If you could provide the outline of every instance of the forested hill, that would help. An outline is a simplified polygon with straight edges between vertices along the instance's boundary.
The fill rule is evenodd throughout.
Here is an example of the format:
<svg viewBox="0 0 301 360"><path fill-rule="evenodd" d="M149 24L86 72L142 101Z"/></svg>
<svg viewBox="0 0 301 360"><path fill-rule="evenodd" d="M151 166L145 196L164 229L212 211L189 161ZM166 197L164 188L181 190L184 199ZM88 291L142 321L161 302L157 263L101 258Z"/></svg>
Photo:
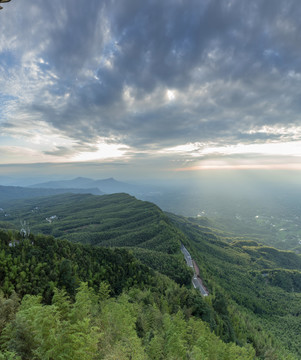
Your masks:
<svg viewBox="0 0 301 360"><path fill-rule="evenodd" d="M16 291L21 297L27 294L42 294L45 302L49 302L52 297L54 287L65 288L69 296L75 296L75 291L81 281L86 281L95 291L99 291L99 286L103 281L109 284L111 295L119 295L123 289L128 288L134 285L149 284L153 282L154 272L139 262L128 251L120 249L95 248L79 244L74 244L65 240L58 240L52 237L41 235L35 236L31 235L25 238L13 232L0 231L0 280L1 290L6 294Z"/></svg>
<svg viewBox="0 0 301 360"><path fill-rule="evenodd" d="M58 360L113 360L126 359L138 360L206 359L231 360L229 359L254 360L255 350L247 343L238 346L232 342L228 343L224 342L212 332L226 321L195 291L176 285L173 281L154 272L139 262L127 250L98 248L86 245L74 244L42 235L23 238L16 233L0 231L0 285L3 295L0 294L0 359L13 360L49 359Z"/></svg>
<svg viewBox="0 0 301 360"><path fill-rule="evenodd" d="M0 221L7 229L9 222L11 228L20 229L22 223L26 231L30 230L33 234L41 233L74 242L99 246L112 247L129 247L141 261L182 284L190 284L191 273L187 267L180 250L181 241L185 241L183 234L173 225L165 214L155 204L138 200L132 196L125 194L117 194L98 196L86 194L65 194L63 195L12 202L0 214Z"/></svg>
<svg viewBox="0 0 301 360"><path fill-rule="evenodd" d="M204 280L211 293L215 289L221 289L232 306L228 308L234 317L239 308L241 312L237 325L240 326L244 323L254 322L255 326L261 331L265 331L275 336L282 348L286 348L294 352L294 359L301 358L300 346L301 340L301 256L289 251L281 251L247 239L239 238L230 238L221 232L216 232L208 227L199 225L194 221L181 217L169 214L170 218L176 226L182 230L189 240L189 248L192 256L199 264L201 276ZM252 341L257 343L256 348L264 348L264 344L261 338L256 336Z"/></svg>
<svg viewBox="0 0 301 360"><path fill-rule="evenodd" d="M98 291L97 284L105 279L106 275L110 276L112 267L95 258L96 254L108 251L113 262L122 263L125 256L125 272L121 277L124 281L117 291L112 284L113 294L119 294L120 289L129 289L134 285L151 288L156 292L156 300L143 300L144 305L159 301L161 310L170 305L173 311L184 310L184 318L189 319L191 314L199 316L208 323L211 329L225 342L232 342L244 346L252 343L258 359L298 359L301 355L299 347L301 340L300 322L301 284L301 257L294 253L273 249L242 237L230 238L228 234L210 228L210 221L201 225L186 218L164 213L154 204L138 200L126 194L117 194L100 196L72 194L12 202L0 212L0 220L3 227L19 229L25 238L25 242L21 241L13 246L6 245L13 236L11 231L8 236L2 259L10 259L11 263L5 272L7 280L1 284L7 293L11 290L9 286L11 278L25 278L35 266L29 262L25 267L23 275L16 270L22 267L24 253L28 252L31 260L35 252L43 254L43 245L47 249L45 255L46 260L40 274L48 274L51 268L55 269L52 276L48 290L38 290L44 294L63 285L59 283L61 263L70 260L72 278L86 281ZM200 275L211 294L205 300L194 290L185 290L173 284L168 291L161 283L174 281L191 289L191 274L180 251L181 242L186 246L200 267ZM141 337L149 336L148 341L154 336L159 347L165 344L166 333L160 341L156 336L159 330L147 335L146 323L154 321L148 318L137 325L143 329ZM145 265L149 266L171 278L154 277ZM211 358L208 354L207 359L244 359L243 354L236 357L224 357L220 355ZM29 240L32 234L41 233L54 236L58 239L42 236ZM64 247L63 258L52 249ZM158 357L154 355L147 358L155 359L176 358L163 355ZM33 284L38 284L39 272ZM87 275L81 276L81 267ZM144 265L134 261L139 258ZM117 271L122 273L123 264ZM48 252L52 254L51 259L47 257ZM104 268L99 267L99 261L103 264ZM37 261L43 263L43 256ZM127 283L127 277L134 280ZM108 277L107 282L115 282ZM132 251L131 256L125 249ZM74 244L70 242L86 244L84 245ZM248 359L255 359L253 354ZM24 283L30 284L32 280Z"/></svg>

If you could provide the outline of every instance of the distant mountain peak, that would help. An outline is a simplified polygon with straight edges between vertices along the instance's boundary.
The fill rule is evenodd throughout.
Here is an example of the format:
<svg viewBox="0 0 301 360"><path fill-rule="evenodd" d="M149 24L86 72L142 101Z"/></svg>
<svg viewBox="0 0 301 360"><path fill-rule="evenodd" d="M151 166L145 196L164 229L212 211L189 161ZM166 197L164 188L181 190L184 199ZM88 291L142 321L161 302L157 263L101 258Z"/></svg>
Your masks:
<svg viewBox="0 0 301 360"><path fill-rule="evenodd" d="M146 187L131 184L116 180L115 178L111 177L96 180L80 176L70 180L47 181L49 182L37 184L30 186L32 188L49 188L56 189L60 188L69 189L85 189L98 188L101 192L109 194L116 193L128 193L135 196L137 195L141 196L141 193L148 193L149 189Z"/></svg>
<svg viewBox="0 0 301 360"><path fill-rule="evenodd" d="M77 177L72 180L69 181L82 180L86 180L87 182L87 180L91 181L95 181L93 179L85 177Z"/></svg>
<svg viewBox="0 0 301 360"><path fill-rule="evenodd" d="M109 178L108 178L100 180L101 181L118 181L112 177L111 177Z"/></svg>

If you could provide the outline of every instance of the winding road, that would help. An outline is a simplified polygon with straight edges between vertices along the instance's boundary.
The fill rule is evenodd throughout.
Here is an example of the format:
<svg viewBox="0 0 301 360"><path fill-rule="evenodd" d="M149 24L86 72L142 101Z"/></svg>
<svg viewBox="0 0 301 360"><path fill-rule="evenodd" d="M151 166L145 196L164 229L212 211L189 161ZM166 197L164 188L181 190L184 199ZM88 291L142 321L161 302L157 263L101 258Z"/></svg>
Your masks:
<svg viewBox="0 0 301 360"><path fill-rule="evenodd" d="M208 296L209 294L208 290L205 287L202 282L202 280L199 276L199 269L197 263L192 259L190 254L183 244L181 244L181 251L183 254L186 261L187 265L188 266L194 269L194 274L192 278L192 283L194 287L194 288L198 289L203 296Z"/></svg>

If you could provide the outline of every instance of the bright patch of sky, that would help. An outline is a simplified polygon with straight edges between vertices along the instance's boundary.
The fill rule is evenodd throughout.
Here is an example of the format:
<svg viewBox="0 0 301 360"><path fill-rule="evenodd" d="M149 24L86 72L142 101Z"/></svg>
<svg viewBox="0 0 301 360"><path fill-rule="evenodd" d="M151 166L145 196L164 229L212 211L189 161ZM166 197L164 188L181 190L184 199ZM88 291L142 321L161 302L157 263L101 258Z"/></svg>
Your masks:
<svg viewBox="0 0 301 360"><path fill-rule="evenodd" d="M120 158L124 158L129 148L126 146L118 144L109 144L104 142L100 142L102 143L95 144L96 149L92 152L81 152L70 159L72 161L95 161Z"/></svg>
<svg viewBox="0 0 301 360"><path fill-rule="evenodd" d="M167 148L160 151L163 153L175 153L188 154L193 157L196 157L204 155L221 154L219 155L248 154L254 154L282 156L288 156L301 157L301 141L296 141L294 142L282 142L274 143L244 144L242 143L233 145L221 146L212 146L212 144L189 143L184 145L180 145L172 148Z"/></svg>
<svg viewBox="0 0 301 360"><path fill-rule="evenodd" d="M206 156L208 154L215 154L217 153L225 155L242 154L255 154L281 156L292 156L301 157L301 141L296 142L271 143L257 144L241 144L231 145L223 147L209 147L200 152Z"/></svg>
<svg viewBox="0 0 301 360"><path fill-rule="evenodd" d="M167 90L166 94L169 101L171 101L175 99L175 95L173 91L171 90Z"/></svg>

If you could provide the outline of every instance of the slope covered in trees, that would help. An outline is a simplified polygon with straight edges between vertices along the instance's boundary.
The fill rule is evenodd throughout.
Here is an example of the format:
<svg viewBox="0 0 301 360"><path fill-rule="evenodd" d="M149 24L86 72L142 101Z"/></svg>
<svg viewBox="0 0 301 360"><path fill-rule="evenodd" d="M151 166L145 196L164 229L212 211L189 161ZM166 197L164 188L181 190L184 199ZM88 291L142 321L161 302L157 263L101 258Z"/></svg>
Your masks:
<svg viewBox="0 0 301 360"><path fill-rule="evenodd" d="M163 213L158 207L150 203L139 201L125 193L106 196L78 195L68 195L22 201L11 204L6 210L10 215L1 220L12 227L17 227L20 222L28 224L32 233L43 232L61 237L57 239L47 236L27 237L15 246L8 246L13 233L8 234L4 242L5 250L1 259L4 269L5 279L0 283L7 296L15 289L22 296L26 294L41 295L47 305L52 306L52 295L56 287L65 289L73 300L80 282L84 281L97 292L103 282L111 286L111 295L119 297L122 291L132 294L133 286L142 291L150 292L151 303L143 299L143 310L145 304L159 308L164 317L165 311L173 317L179 311L183 314L186 326L194 317L201 318L214 333L225 343L232 343L242 346L245 352L247 344L252 344L258 359L297 359L301 356L299 348L300 338L300 275L301 265L300 256L292 252L280 251L241 237L230 238L228 234L210 228L210 221L200 225L191 219ZM156 328L149 333L143 329L150 320L136 318L136 332L141 340L148 335L148 340L142 340L145 356L156 359L167 358L166 342L167 335ZM211 295L205 299L191 288L191 273L186 266L180 250L181 242L187 247L200 268L202 278ZM161 358L147 353L150 341L155 338ZM193 359L194 354L186 335L178 335L185 344L185 353ZM151 271L149 266L170 277L165 279ZM204 355L204 359L215 359L214 355ZM170 278L187 287L176 286ZM84 242L85 246L65 240ZM188 327L183 333L195 331ZM137 301L132 298L129 302L141 301L140 294ZM17 280L15 285L13 279L26 279L24 282ZM55 216L52 221L45 220Z"/></svg>
<svg viewBox="0 0 301 360"><path fill-rule="evenodd" d="M163 359L187 358L222 359L254 359L254 349L248 345L240 347L232 343L226 344L210 331L215 328L219 315L197 292L178 285L168 278L155 273L135 259L127 250L95 248L45 236L30 236L24 239L16 233L0 231L0 284L3 294L0 298L0 359Z"/></svg>
<svg viewBox="0 0 301 360"><path fill-rule="evenodd" d="M141 261L176 280L181 284L190 284L191 273L187 267L180 250L180 244L183 239L183 234L172 225L166 215L154 204L137 200L133 197L126 194L117 194L100 196L73 194L65 194L65 195L33 199L12 203L5 208L5 212L0 213L0 220L12 223L10 227L20 228L20 223L26 223L32 233L41 233L49 235L79 243L108 247L131 247Z"/></svg>
<svg viewBox="0 0 301 360"><path fill-rule="evenodd" d="M5 208L7 215L5 220L11 221L18 227L20 220L25 220L33 233L42 233L76 242L105 246L136 246L171 253L177 253L180 236L174 227L169 224L169 220L157 206L151 203L140 201L126 194L118 194L99 196L75 194L65 194L56 196L17 202Z"/></svg>
<svg viewBox="0 0 301 360"><path fill-rule="evenodd" d="M220 236L209 228L198 225L184 217L180 217L170 214L170 219L186 234L192 256L198 261L202 277L211 292L218 290L222 292L230 310L228 314L233 325L235 323L236 313L240 313L238 326L245 325L251 329L250 324L260 330L261 335L265 330L271 336L279 343L281 348L285 348L293 352L296 359L301 357L299 345L301 341L300 323L301 309L301 256L292 252L282 251L259 244L254 241L241 240L226 241ZM266 338L264 342L263 337L246 330L250 339L258 350L257 354L263 357L267 350L265 345L269 343Z"/></svg>
<svg viewBox="0 0 301 360"><path fill-rule="evenodd" d="M161 302L154 299L148 291L135 290L125 293L114 299L97 295L83 283L79 287L74 303L70 300L64 291L55 289L52 303L48 305L42 304L39 296L25 296L20 305L12 298L8 300L0 299L4 303L11 302L11 318L5 322L0 336L3 352L0 358L5 359L62 359L71 360L113 359L117 360L124 359L140 360L147 359L161 360L186 359L211 359L228 360L233 359L250 360L254 359L254 351L251 346L241 347L231 344L225 344L213 334L205 323L198 319L191 317L187 318L181 310L174 312Z"/></svg>
<svg viewBox="0 0 301 360"><path fill-rule="evenodd" d="M8 295L15 291L22 297L26 294L42 294L46 303L51 298L54 287L64 287L70 296L74 296L77 287L80 281L85 281L98 292L100 282L107 281L110 285L112 295L120 294L124 288L128 288L134 285L150 284L153 280L154 273L146 266L142 264L128 251L121 249L94 248L80 244L76 244L63 240L59 240L49 236L40 235L36 236L31 235L25 239L11 232L0 231L0 286L3 293Z"/></svg>

